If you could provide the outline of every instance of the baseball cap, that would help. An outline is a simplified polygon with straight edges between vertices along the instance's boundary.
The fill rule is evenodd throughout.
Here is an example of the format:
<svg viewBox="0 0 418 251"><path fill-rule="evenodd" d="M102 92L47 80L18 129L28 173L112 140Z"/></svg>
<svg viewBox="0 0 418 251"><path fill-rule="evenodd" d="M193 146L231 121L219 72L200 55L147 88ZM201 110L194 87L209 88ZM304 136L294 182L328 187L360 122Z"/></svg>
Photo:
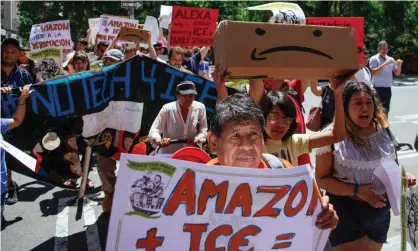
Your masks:
<svg viewBox="0 0 418 251"><path fill-rule="evenodd" d="M156 47L160 47L167 48L167 47L164 42L163 40L159 40L152 46Z"/></svg>
<svg viewBox="0 0 418 251"><path fill-rule="evenodd" d="M120 50L116 49L111 49L107 51L103 57L104 58L111 58L115 60L122 61L123 61L124 57L123 53Z"/></svg>
<svg viewBox="0 0 418 251"><path fill-rule="evenodd" d="M197 95L197 90L196 92L195 84L193 82L189 81L183 81L178 84L176 88L176 92L181 95L186 95L190 94Z"/></svg>
<svg viewBox="0 0 418 251"><path fill-rule="evenodd" d="M20 44L18 40L13 38L7 38L2 42L1 46L3 49L3 46L8 45L15 45L20 51L21 47Z"/></svg>
<svg viewBox="0 0 418 251"><path fill-rule="evenodd" d="M70 52L72 53L68 53L66 56L66 60L63 64L63 68L66 68L73 58L75 54L75 52Z"/></svg>

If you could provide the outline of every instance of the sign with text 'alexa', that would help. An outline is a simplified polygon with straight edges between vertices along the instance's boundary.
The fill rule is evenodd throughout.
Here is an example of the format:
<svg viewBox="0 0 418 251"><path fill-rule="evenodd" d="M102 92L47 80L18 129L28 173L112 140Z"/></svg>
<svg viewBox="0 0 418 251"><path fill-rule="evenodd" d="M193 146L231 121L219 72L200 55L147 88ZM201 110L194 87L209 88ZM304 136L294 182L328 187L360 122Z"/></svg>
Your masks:
<svg viewBox="0 0 418 251"><path fill-rule="evenodd" d="M179 6L173 6L172 18L170 32L170 39L169 44L172 46L212 46L214 41L213 36L215 33L219 10L215 9L195 8Z"/></svg>
<svg viewBox="0 0 418 251"><path fill-rule="evenodd" d="M298 251L302 250L323 251L330 230L320 230L315 225L316 218L321 211L319 192L315 189L313 176L308 165L293 168L273 170L255 170L251 169L213 166L164 158L122 154L107 241L107 251L116 250L131 251L140 249L165 251L170 250L252 250L256 251L277 250Z"/></svg>

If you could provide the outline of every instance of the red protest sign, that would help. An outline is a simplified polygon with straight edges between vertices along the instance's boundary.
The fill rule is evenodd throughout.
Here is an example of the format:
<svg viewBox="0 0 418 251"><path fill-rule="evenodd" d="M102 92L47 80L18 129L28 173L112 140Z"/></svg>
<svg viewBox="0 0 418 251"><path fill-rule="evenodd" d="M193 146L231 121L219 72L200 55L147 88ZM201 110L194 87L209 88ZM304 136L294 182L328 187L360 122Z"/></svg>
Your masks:
<svg viewBox="0 0 418 251"><path fill-rule="evenodd" d="M215 9L196 8L177 6L173 6L172 19L170 30L170 37L169 42L170 46L213 46L213 36L215 32L218 15L219 10Z"/></svg>
<svg viewBox="0 0 418 251"><path fill-rule="evenodd" d="M308 25L313 25L332 26L347 27L351 27L355 29L355 37L358 50L358 55L359 61L362 65L364 54L363 50L364 44L364 17L307 17L306 20Z"/></svg>

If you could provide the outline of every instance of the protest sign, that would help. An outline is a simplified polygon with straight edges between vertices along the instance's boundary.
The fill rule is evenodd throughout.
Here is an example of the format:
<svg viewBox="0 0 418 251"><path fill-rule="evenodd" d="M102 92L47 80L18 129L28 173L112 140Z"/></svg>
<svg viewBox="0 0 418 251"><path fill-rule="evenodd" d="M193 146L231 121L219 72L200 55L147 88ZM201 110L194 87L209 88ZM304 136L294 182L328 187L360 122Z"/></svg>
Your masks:
<svg viewBox="0 0 418 251"><path fill-rule="evenodd" d="M143 110L143 103L139 103L123 101L111 101L106 109L100 112L83 116L83 137L89 137L97 135L105 129L110 128L118 130L124 130L135 133L140 130Z"/></svg>
<svg viewBox="0 0 418 251"><path fill-rule="evenodd" d="M404 202L403 200L401 204L402 210L401 218L402 230L402 234L401 238L402 240L402 247L406 246L406 241L408 244L408 250L418 251L418 187L416 186L412 188L407 189L405 184L403 184L405 191L406 189L406 194L402 193L402 198L406 197Z"/></svg>
<svg viewBox="0 0 418 251"><path fill-rule="evenodd" d="M196 100L205 104L209 123L213 114L216 103L217 93L213 82L194 75L189 75L170 66L145 56L136 56L118 64L85 72L64 76L32 85L34 91L28 100L25 119L21 125L10 132L10 139L5 139L12 144L22 150L31 151L35 146L49 132L56 132L62 142L66 142L66 138L83 131L83 116L99 113L107 109L111 102L133 102L137 106L143 104L143 108L132 111L136 117L141 118L139 134L133 145L138 143L141 137L148 135L150 127L163 105L176 99L175 88L178 83L185 80L194 81L198 93ZM62 156L68 151L68 147L63 143L59 149L42 154L42 164L39 173L33 178L54 184L62 183L61 176L69 174ZM95 143L93 150L98 152L99 146L107 149L109 145L114 144L116 129L129 131L135 129L134 124L122 123L110 128L106 128L96 136L91 144ZM14 95L1 95L1 106L3 118L11 117L17 106L18 97ZM17 163L10 166L13 170L22 173L24 168ZM228 88L230 94L237 91L232 88ZM84 153L80 145L77 151ZM81 137L80 141L85 142Z"/></svg>
<svg viewBox="0 0 418 251"><path fill-rule="evenodd" d="M164 158L122 154L108 234L106 250L136 250L142 248L165 250L195 250L213 250L217 249L240 250L264 250L283 249L291 251L309 250L314 251L323 251L330 231L319 230L315 225L317 216L321 211L319 192L315 189L313 176L308 165L288 169L268 170L258 170L207 165Z"/></svg>
<svg viewBox="0 0 418 251"><path fill-rule="evenodd" d="M158 41L159 35L159 30L158 21L155 17L151 16L147 16L143 26L142 29L145 30L149 31L151 35L151 39L152 44L154 44Z"/></svg>
<svg viewBox="0 0 418 251"><path fill-rule="evenodd" d="M140 43L145 43L147 44L149 39L150 33L147 32L147 31L134 28L121 27L119 35L119 40L124 41L128 41Z"/></svg>
<svg viewBox="0 0 418 251"><path fill-rule="evenodd" d="M45 48L43 49L29 52L29 57L36 62L36 67L38 70L36 74L38 81L43 81L54 78L62 74L63 71L62 66L62 55L61 57L62 50L59 48Z"/></svg>
<svg viewBox="0 0 418 251"><path fill-rule="evenodd" d="M59 20L61 21L56 21L38 24L33 25L32 27L29 41L31 50L38 50L43 48L52 47L58 47L64 49L72 49L73 45L71 38L70 29L70 24L69 20Z"/></svg>
<svg viewBox="0 0 418 251"><path fill-rule="evenodd" d="M218 21L218 9L213 9L197 8L177 6L173 6L172 19L170 31L170 40L169 42L170 46L209 46L213 45L213 35L215 34L217 19Z"/></svg>
<svg viewBox="0 0 418 251"><path fill-rule="evenodd" d="M136 20L124 18L113 16L101 16L100 19L100 26L98 34L96 36L98 37L98 41L107 41L109 42L114 40L114 39L118 34L121 27L133 28L137 28L139 22Z"/></svg>
<svg viewBox="0 0 418 251"><path fill-rule="evenodd" d="M276 2L272 3L269 3L257 6L249 7L246 9L251 10L259 10L263 11L266 10L270 10L273 14L269 21L271 23L276 23L299 24L305 24L306 20L304 12L298 4L285 2Z"/></svg>
<svg viewBox="0 0 418 251"><path fill-rule="evenodd" d="M354 33L356 41L357 46L359 63L363 64L364 53L363 49L364 45L364 17L307 17L307 24L310 25L332 26L349 27L354 28Z"/></svg>
<svg viewBox="0 0 418 251"><path fill-rule="evenodd" d="M161 4L160 11L160 15L161 19L160 26L163 28L168 29L169 24L171 23L172 15L172 6L162 5Z"/></svg>
<svg viewBox="0 0 418 251"><path fill-rule="evenodd" d="M100 18L90 18L92 19L88 19L90 31L90 40L87 42L91 45L94 45L96 36L99 31L100 25Z"/></svg>

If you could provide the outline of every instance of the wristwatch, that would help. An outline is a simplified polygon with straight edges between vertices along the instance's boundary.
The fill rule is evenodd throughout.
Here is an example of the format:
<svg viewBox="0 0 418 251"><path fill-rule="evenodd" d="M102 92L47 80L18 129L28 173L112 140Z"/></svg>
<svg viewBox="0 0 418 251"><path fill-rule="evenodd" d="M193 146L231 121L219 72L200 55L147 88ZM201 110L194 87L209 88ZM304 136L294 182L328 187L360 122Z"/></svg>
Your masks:
<svg viewBox="0 0 418 251"><path fill-rule="evenodd" d="M354 197L359 197L359 185L358 184L354 184Z"/></svg>

